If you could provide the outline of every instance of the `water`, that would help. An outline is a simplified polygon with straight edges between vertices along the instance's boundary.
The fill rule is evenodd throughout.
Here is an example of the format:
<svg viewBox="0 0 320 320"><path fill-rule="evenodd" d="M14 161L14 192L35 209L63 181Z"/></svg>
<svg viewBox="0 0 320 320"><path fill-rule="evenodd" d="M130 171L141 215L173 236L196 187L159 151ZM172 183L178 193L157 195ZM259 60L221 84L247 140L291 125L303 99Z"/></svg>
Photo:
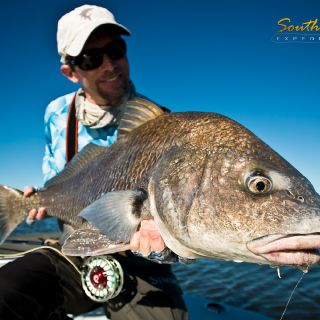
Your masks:
<svg viewBox="0 0 320 320"><path fill-rule="evenodd" d="M272 317L279 320L291 293L294 287L301 277L302 270L286 267L281 267L281 280L277 274L277 269L253 264L228 262L215 260L199 259L196 263L189 265L184 265L178 264L173 266L174 271L182 286L185 291L204 298L233 305L237 307L252 310ZM315 320L320 319L320 265L310 269L304 277L294 293L283 320ZM14 233L22 233L40 231L49 232L58 230L55 219L50 218L43 221L35 223L31 228L25 224L18 228Z"/></svg>
<svg viewBox="0 0 320 320"><path fill-rule="evenodd" d="M302 271L290 267L281 268L281 279L279 279L276 270L266 266L261 266L244 263L238 264L230 262L203 259L198 261L196 264L187 266L179 265L174 266L175 272L184 290L195 294L199 296L230 304L238 307L256 311L275 318L280 319L282 313L293 289L300 278ZM318 266L311 269L304 277L294 293L283 320L313 320L320 319L320 297L319 281L320 267Z"/></svg>

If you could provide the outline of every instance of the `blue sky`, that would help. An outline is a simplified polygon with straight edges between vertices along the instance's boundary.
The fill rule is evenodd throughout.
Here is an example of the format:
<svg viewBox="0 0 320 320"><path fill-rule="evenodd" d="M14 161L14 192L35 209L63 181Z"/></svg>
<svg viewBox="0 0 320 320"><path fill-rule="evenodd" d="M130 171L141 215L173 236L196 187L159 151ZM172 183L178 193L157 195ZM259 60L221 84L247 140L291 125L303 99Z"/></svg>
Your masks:
<svg viewBox="0 0 320 320"><path fill-rule="evenodd" d="M59 72L59 58L56 51L55 33L57 20L61 15L79 5L87 3L105 6L114 12L118 20L131 30L132 35L128 40L128 53L133 81L140 92L176 111L196 110L218 112L229 116L245 125L282 155L307 177L320 192L320 119L319 102L320 40L316 43L276 43L271 40L280 28L277 24L278 19L289 17L295 25L320 17L320 2L315 0L294 1L272 0L253 1L179 0L147 0L73 1L59 0L39 1L33 0L25 1L11 0L2 5L2 18L0 22L0 30L2 43L0 52L1 82L0 173L0 183L21 188L26 185L42 185L41 164L44 146L43 129L43 116L46 105L54 98L75 90L76 86L68 82Z"/></svg>

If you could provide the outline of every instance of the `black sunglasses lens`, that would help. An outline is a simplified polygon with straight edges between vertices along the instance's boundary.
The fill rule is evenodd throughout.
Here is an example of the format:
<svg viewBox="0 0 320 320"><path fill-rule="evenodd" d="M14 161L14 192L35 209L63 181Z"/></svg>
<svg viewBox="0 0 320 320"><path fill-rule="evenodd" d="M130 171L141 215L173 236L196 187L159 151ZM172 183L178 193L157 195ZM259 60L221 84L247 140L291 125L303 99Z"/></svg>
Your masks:
<svg viewBox="0 0 320 320"><path fill-rule="evenodd" d="M122 39L117 39L112 42L107 46L105 51L109 58L113 60L118 60L124 57L126 53L126 44L124 40Z"/></svg>
<svg viewBox="0 0 320 320"><path fill-rule="evenodd" d="M91 50L90 52L82 54L79 58L78 65L82 70L90 70L94 69L98 67L102 64L103 60L103 53L98 50Z"/></svg>
<svg viewBox="0 0 320 320"><path fill-rule="evenodd" d="M95 69L99 67L103 62L103 58L105 54L112 60L116 61L124 57L126 53L126 42L122 39L116 39L103 48L92 49L86 52L79 56L75 62L81 69L86 71Z"/></svg>

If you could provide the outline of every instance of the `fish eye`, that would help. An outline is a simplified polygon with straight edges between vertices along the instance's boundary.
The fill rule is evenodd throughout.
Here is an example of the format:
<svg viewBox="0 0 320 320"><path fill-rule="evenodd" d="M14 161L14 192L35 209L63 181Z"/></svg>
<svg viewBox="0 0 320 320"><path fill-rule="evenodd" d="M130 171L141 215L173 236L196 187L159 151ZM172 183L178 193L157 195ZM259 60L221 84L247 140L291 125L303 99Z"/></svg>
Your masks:
<svg viewBox="0 0 320 320"><path fill-rule="evenodd" d="M254 194L261 195L269 193L272 189L273 185L271 179L267 177L260 173L253 173L255 174L249 176L246 182L246 185L249 191Z"/></svg>

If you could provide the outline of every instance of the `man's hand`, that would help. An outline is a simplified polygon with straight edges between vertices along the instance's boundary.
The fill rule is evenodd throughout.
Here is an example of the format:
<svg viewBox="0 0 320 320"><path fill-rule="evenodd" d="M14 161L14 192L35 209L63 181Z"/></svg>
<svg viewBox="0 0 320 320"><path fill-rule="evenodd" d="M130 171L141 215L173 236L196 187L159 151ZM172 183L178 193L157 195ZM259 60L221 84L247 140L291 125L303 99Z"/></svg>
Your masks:
<svg viewBox="0 0 320 320"><path fill-rule="evenodd" d="M151 251L160 252L165 248L165 244L153 219L151 220L142 220L140 228L133 236L130 242L132 252L138 251L145 257L149 255Z"/></svg>
<svg viewBox="0 0 320 320"><path fill-rule="evenodd" d="M40 209L36 209L34 208L30 210L27 219L27 223L31 224L34 220L40 220L45 218L47 213L46 212L46 208L42 207L38 208ZM24 196L27 197L31 196L36 190L32 187L30 186L26 186L24 189Z"/></svg>

